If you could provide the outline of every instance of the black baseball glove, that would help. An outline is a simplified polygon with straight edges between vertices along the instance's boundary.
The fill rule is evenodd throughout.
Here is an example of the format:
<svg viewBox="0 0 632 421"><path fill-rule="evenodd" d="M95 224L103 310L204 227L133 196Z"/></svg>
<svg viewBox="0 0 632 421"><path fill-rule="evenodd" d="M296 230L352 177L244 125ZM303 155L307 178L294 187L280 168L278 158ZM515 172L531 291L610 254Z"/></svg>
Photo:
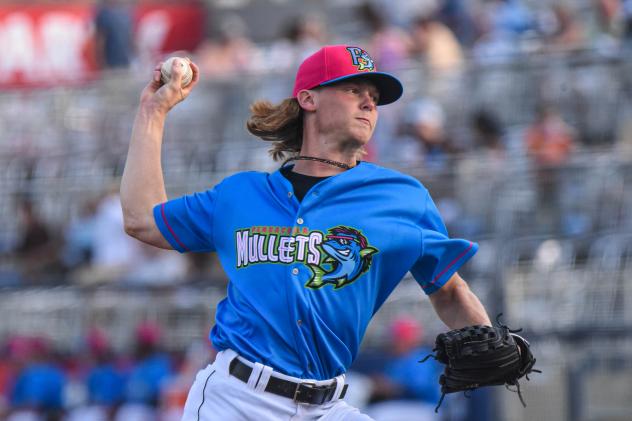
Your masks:
<svg viewBox="0 0 632 421"><path fill-rule="evenodd" d="M536 360L531 353L529 343L523 338L515 333L521 330L511 330L506 326L499 323L497 327L477 325L449 331L437 335L434 353L426 357L421 362L425 361L431 356L446 366L440 378L442 396L435 411L439 408L446 394L456 392L473 390L480 387L498 385L515 386L522 404L526 406L522 397L518 380L524 376L529 380L528 373L541 371L533 369Z"/></svg>

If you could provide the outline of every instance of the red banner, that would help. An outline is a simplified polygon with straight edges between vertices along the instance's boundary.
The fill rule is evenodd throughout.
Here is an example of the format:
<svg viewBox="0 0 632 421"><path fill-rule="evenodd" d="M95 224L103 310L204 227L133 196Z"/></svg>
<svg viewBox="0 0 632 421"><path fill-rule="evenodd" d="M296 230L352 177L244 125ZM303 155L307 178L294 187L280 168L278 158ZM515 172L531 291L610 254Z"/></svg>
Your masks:
<svg viewBox="0 0 632 421"><path fill-rule="evenodd" d="M197 3L182 4L174 3L161 4L149 3L143 3L136 6L135 21L135 39L137 48L143 59L153 62L163 54L180 50L193 51L204 38L206 15L204 7Z"/></svg>
<svg viewBox="0 0 632 421"><path fill-rule="evenodd" d="M14 5L0 6L0 78L0 86L39 85L60 82L70 83L83 80L95 70L93 57L92 32L92 9L83 5L28 5L24 6Z"/></svg>
<svg viewBox="0 0 632 421"><path fill-rule="evenodd" d="M86 82L97 76L98 69L95 58L95 10L90 4L61 4L22 5L16 4L0 5L0 88L29 87L66 85ZM193 51L204 37L205 23L205 8L198 3L159 3L139 4L133 12L136 60L153 63L163 54L177 50Z"/></svg>

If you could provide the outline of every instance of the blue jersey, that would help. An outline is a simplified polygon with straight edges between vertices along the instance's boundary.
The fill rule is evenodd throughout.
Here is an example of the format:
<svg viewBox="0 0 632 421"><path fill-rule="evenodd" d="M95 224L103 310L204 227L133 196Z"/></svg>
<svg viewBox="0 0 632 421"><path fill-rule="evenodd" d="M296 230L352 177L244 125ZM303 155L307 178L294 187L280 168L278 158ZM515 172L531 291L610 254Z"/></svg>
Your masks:
<svg viewBox="0 0 632 421"><path fill-rule="evenodd" d="M163 235L177 251L216 251L229 279L227 297L218 304L215 324L209 337L218 350L230 348L251 361L262 363L291 376L321 380L332 378L345 372L355 357L369 321L409 270L427 294L435 293L479 247L473 242L450 238L428 191L414 178L364 161L352 169L326 179L313 186L300 203L294 196L290 182L278 171L271 174L255 172L239 173L224 180L213 189L169 201L154 208L154 217Z"/></svg>

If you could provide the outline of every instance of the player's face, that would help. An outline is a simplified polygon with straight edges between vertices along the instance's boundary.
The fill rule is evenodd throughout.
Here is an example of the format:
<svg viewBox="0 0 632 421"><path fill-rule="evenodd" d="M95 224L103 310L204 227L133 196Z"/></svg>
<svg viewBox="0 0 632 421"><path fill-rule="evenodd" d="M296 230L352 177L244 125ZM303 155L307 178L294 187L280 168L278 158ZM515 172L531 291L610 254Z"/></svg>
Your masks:
<svg viewBox="0 0 632 421"><path fill-rule="evenodd" d="M334 85L323 87L318 90L318 106L317 119L320 132L329 138L342 142L348 142L358 146L365 145L370 139L374 131L378 118L377 104L379 93L376 87L370 82L363 80L338 82Z"/></svg>

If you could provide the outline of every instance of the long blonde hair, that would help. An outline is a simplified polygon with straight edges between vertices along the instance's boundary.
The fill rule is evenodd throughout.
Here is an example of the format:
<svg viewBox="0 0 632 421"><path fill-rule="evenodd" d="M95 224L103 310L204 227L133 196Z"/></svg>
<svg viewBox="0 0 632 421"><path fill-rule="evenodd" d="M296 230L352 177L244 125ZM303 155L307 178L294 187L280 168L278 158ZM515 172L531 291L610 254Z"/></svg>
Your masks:
<svg viewBox="0 0 632 421"><path fill-rule="evenodd" d="M275 161L282 159L287 155L295 155L299 153L301 149L303 140L303 111L295 98L287 98L277 105L271 103L263 100L257 101L251 104L250 109L251 115L246 124L248 131L263 140L273 142L273 145L269 152Z"/></svg>

